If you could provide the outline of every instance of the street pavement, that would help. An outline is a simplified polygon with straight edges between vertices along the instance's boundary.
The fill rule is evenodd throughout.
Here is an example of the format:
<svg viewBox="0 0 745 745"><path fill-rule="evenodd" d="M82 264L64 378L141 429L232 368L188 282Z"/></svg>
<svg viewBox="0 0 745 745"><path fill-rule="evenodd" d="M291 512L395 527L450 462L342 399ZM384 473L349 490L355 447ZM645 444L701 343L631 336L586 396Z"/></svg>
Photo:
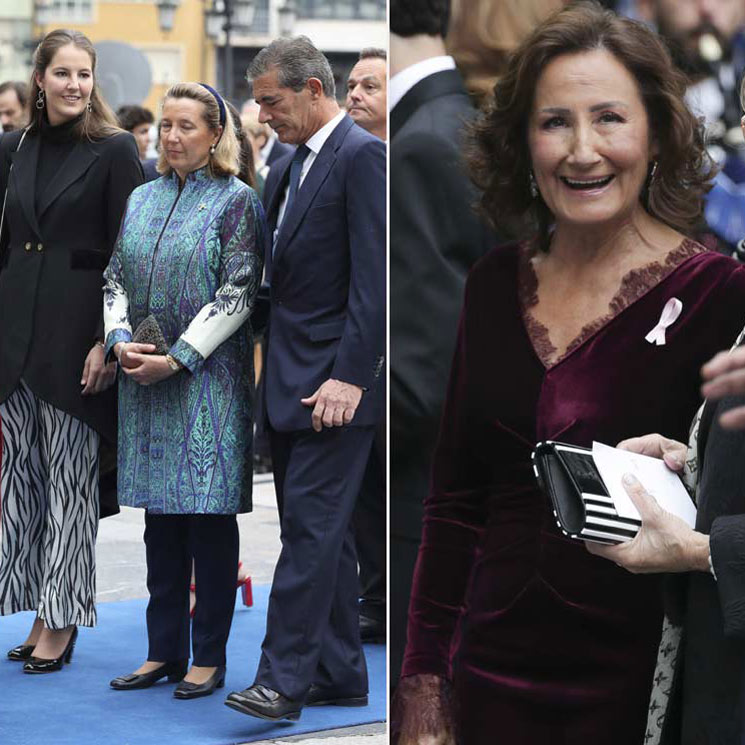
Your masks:
<svg viewBox="0 0 745 745"><path fill-rule="evenodd" d="M123 507L121 514L100 521L97 545L97 599L99 603L138 598L147 598L145 553L142 539L144 528L144 510ZM238 516L240 539L240 557L245 571L250 574L255 585L270 583L280 549L278 517L271 474L255 476L253 495L253 513ZM302 740L304 745L383 745L388 742L385 724L380 723L306 734L263 741L257 745L291 743Z"/></svg>

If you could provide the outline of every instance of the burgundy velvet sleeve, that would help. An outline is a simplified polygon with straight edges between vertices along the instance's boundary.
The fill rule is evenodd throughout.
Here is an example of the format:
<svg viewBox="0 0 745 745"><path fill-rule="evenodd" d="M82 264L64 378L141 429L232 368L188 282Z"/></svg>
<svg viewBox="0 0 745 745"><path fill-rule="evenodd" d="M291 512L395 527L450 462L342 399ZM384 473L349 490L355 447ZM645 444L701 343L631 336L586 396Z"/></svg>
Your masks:
<svg viewBox="0 0 745 745"><path fill-rule="evenodd" d="M469 287L467 283L464 307L459 326L457 342L446 400L441 421L439 438L433 459L431 489L425 504L422 539L414 575L407 632L408 640L401 676L423 673L431 673L448 677L450 645L460 612L481 529L485 521L487 486L486 470L478 459L478 448L474 446L477 417L472 416L472 387L469 383L468 343L469 335Z"/></svg>

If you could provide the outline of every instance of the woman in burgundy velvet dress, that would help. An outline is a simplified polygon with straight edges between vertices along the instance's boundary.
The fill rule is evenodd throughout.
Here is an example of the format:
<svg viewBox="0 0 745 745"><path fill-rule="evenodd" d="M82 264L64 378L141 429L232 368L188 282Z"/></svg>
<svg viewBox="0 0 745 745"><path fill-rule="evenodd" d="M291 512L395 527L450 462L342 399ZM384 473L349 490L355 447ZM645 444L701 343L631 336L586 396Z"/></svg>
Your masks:
<svg viewBox="0 0 745 745"><path fill-rule="evenodd" d="M486 745L642 745L662 619L659 577L633 575L587 552L583 543L562 536L532 473L529 454L537 441L552 439L589 447L594 439L611 445L641 432L661 431L681 441L700 402L698 369L717 351L733 342L745 319L745 268L685 237L698 218L709 172L698 124L683 103L684 83L657 37L644 27L591 4L566 8L543 24L516 52L495 89L495 101L473 130L472 171L483 192L482 207L494 221L529 213L536 219L537 235L533 242L496 248L476 265L469 278L433 472L409 613L408 642L394 715L400 729L399 743ZM683 305L678 316L660 328L661 345L646 339L675 297Z"/></svg>

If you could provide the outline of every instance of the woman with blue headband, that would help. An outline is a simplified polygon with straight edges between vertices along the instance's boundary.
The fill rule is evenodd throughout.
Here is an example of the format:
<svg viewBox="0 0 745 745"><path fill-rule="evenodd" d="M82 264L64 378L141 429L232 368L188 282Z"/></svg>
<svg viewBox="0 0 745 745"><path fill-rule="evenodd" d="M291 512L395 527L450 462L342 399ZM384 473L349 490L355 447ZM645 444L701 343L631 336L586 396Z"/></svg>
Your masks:
<svg viewBox="0 0 745 745"><path fill-rule="evenodd" d="M236 514L251 510L252 473L251 469L253 365L251 330L248 320L261 279L265 217L255 192L237 178L239 148L229 112L218 93L205 84L178 83L165 94L160 127L161 152L158 169L162 177L132 192L114 252L105 274L104 301L106 353L119 361L118 492L121 504L145 508L145 539L150 598L147 613L149 647L146 661L136 671L110 681L116 690L147 688L162 678L180 682L173 695L182 700L208 695L224 684L226 646L233 614L239 541ZM191 625L192 665L187 671L190 648L189 583L193 563L200 596Z"/></svg>

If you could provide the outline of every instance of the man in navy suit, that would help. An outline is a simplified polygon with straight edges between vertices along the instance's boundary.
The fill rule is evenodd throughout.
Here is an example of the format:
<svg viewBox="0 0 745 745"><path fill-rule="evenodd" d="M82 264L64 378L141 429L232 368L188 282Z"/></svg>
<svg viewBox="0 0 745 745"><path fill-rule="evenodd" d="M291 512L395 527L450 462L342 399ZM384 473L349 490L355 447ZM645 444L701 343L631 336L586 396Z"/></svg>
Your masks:
<svg viewBox="0 0 745 745"><path fill-rule="evenodd" d="M254 684L240 693L231 693L225 703L241 712L266 719L298 719L303 705L367 705L367 673L358 628L356 557L350 521L378 422L384 412L385 284L385 148L382 141L358 127L336 104L332 71L328 62L306 37L275 40L255 57L248 71L262 122L268 122L282 142L298 146L292 156L273 165L267 183L268 241L266 263L271 292L263 393L280 515L282 548L273 579L261 659Z"/></svg>

